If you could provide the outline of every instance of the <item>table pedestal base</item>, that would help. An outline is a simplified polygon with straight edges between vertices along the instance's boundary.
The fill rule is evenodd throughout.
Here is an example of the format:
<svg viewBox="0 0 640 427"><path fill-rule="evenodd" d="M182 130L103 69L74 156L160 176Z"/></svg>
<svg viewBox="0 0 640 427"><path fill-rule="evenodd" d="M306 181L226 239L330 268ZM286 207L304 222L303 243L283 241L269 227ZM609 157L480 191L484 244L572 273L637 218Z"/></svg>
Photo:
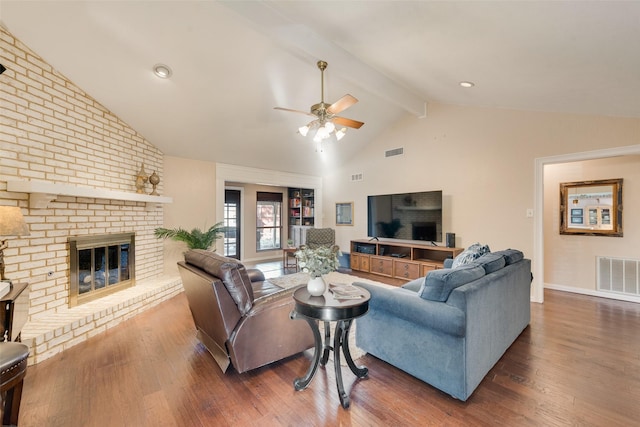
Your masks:
<svg viewBox="0 0 640 427"><path fill-rule="evenodd" d="M330 351L334 351L334 365L337 388L341 404L346 410L350 405L350 399L348 394L344 390L340 360L340 348L350 369L358 378L367 377L368 369L363 366L356 366L350 354L348 343L348 339L350 327L354 319L342 320L337 321L334 335L333 346L331 346L330 327L329 322L324 321L325 336L323 340L319 330L318 321L293 311L290 316L293 319L303 319L307 321L313 332L315 340L315 345L313 359L308 371L304 377L295 379L293 383L296 390L302 390L306 388L313 378L319 365L325 366L328 360Z"/></svg>

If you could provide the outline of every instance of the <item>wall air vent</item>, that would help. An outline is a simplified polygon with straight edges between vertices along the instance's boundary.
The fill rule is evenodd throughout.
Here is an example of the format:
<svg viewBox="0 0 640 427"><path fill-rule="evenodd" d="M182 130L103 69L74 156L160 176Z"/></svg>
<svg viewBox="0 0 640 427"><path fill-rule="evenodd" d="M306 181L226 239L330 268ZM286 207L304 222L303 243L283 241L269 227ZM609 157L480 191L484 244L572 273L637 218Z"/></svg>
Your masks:
<svg viewBox="0 0 640 427"><path fill-rule="evenodd" d="M394 156L403 155L403 147L398 148L385 151L385 157L390 157Z"/></svg>
<svg viewBox="0 0 640 427"><path fill-rule="evenodd" d="M359 181L363 181L363 173L356 173L351 175L351 180L352 182Z"/></svg>
<svg viewBox="0 0 640 427"><path fill-rule="evenodd" d="M628 258L614 258L612 257L596 256L597 282L597 289L601 291L636 296L640 296L640 260Z"/></svg>

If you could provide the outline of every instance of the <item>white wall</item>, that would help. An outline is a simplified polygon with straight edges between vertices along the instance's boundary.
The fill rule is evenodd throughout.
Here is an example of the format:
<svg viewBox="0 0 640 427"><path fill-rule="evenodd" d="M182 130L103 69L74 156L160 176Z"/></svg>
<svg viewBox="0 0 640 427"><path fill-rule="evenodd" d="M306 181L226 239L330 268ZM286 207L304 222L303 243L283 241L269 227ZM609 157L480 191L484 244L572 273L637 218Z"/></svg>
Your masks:
<svg viewBox="0 0 640 427"><path fill-rule="evenodd" d="M426 119L408 117L376 139L364 150L337 171L324 177L324 213L328 226L335 224L332 210L337 202L354 201L355 226L336 228L338 244L344 248L348 247L349 239L366 237L366 196L372 194L443 189L444 205L443 232L456 232L456 245L465 247L477 241L489 244L493 251L510 247L521 249L527 257L533 257L534 218L526 218L526 210L534 207L535 158L640 144L640 120L634 119L465 107L430 103ZM404 146L404 156L385 158L383 151ZM364 173L364 181L350 182L351 174ZM626 221L640 221L628 215ZM347 137L340 143L349 143Z"/></svg>
<svg viewBox="0 0 640 427"><path fill-rule="evenodd" d="M322 221L322 226L335 227L338 244L347 249L351 239L366 237L366 195L442 189L444 198L443 232L456 232L458 246L465 247L477 241L489 244L494 251L510 247L521 249L527 257L533 258L534 222L525 216L527 209L534 208L534 172L536 159L602 149L640 144L640 119L617 118L553 113L544 113L430 104L427 119L407 117L376 139L364 150L341 167L323 177L322 194L316 204L316 217ZM223 188L225 179L235 181L271 183L275 185L295 185L300 179L283 174L226 166L230 171L218 177L218 188ZM335 226L335 203L354 201L354 226ZM184 160L184 164L172 172L169 164L165 164L166 186L178 174L197 175L196 171L187 170L199 162ZM404 156L385 158L383 151L404 146ZM207 188L208 193L198 193L196 198L221 198L213 188ZM364 181L350 182L351 174L364 173ZM640 221L626 212L625 228L631 226L630 222ZM216 166L212 163L207 166L206 181ZM166 194L175 198L177 194L167 188ZM188 206L200 209L194 200ZM167 209L166 216L178 203L174 202L173 207ZM339 143L348 144L348 136ZM216 204L215 209L221 212L222 208ZM301 185L312 189L316 185Z"/></svg>
<svg viewBox="0 0 640 427"><path fill-rule="evenodd" d="M574 288L578 291L585 290L596 291L596 256L618 257L640 259L640 220L638 220L640 209L640 156L636 155L549 165L544 168L544 236L545 285L558 288ZM560 213L559 183L564 182L607 179L623 178L623 237L559 235Z"/></svg>
<svg viewBox="0 0 640 427"><path fill-rule="evenodd" d="M173 198L173 203L165 207L164 216L164 228L176 228L180 227L189 230L197 227L204 231L216 223L216 167L215 163L165 156L164 162L165 180L165 193ZM187 249L186 244L168 239L164 244L165 251L164 262L164 274L178 275L177 262L185 259L183 254Z"/></svg>

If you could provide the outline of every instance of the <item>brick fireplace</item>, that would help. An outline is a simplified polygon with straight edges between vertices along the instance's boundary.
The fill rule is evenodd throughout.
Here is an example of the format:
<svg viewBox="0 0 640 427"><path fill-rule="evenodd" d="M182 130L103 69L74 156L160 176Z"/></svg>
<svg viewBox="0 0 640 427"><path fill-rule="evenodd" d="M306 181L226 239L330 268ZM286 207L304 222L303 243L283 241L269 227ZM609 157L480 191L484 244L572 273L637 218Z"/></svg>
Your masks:
<svg viewBox="0 0 640 427"><path fill-rule="evenodd" d="M11 239L9 250L5 250L6 274L17 282L27 282L30 288L29 319L22 332L22 340L31 347L29 363L36 363L103 331L181 291L180 279L163 276L163 242L153 237L153 230L163 225L163 207L150 206L143 197L127 197L136 194L135 177L143 162L147 171L163 176L163 154L134 129L86 93L0 26L0 50L3 54L2 64L8 69L1 75L0 96L2 115L2 164L0 168L0 197L2 204L21 207L31 236ZM135 234L135 286L70 308L70 260L69 238L123 233ZM44 197L31 191L9 190L9 183L19 181L44 183L63 187L64 191ZM163 193L162 179L157 191Z"/></svg>

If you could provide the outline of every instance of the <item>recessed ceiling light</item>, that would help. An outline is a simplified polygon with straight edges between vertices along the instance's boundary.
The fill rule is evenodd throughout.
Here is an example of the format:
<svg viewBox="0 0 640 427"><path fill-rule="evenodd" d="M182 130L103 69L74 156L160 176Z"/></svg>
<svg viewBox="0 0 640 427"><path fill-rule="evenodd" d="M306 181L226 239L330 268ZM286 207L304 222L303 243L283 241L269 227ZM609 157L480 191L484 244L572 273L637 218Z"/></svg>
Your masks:
<svg viewBox="0 0 640 427"><path fill-rule="evenodd" d="M160 78L164 79L168 78L172 75L172 71L170 67L166 65L162 64L156 64L153 68L154 74Z"/></svg>
<svg viewBox="0 0 640 427"><path fill-rule="evenodd" d="M461 87L468 88L474 87L476 85L472 82L468 81L462 81L459 83Z"/></svg>

